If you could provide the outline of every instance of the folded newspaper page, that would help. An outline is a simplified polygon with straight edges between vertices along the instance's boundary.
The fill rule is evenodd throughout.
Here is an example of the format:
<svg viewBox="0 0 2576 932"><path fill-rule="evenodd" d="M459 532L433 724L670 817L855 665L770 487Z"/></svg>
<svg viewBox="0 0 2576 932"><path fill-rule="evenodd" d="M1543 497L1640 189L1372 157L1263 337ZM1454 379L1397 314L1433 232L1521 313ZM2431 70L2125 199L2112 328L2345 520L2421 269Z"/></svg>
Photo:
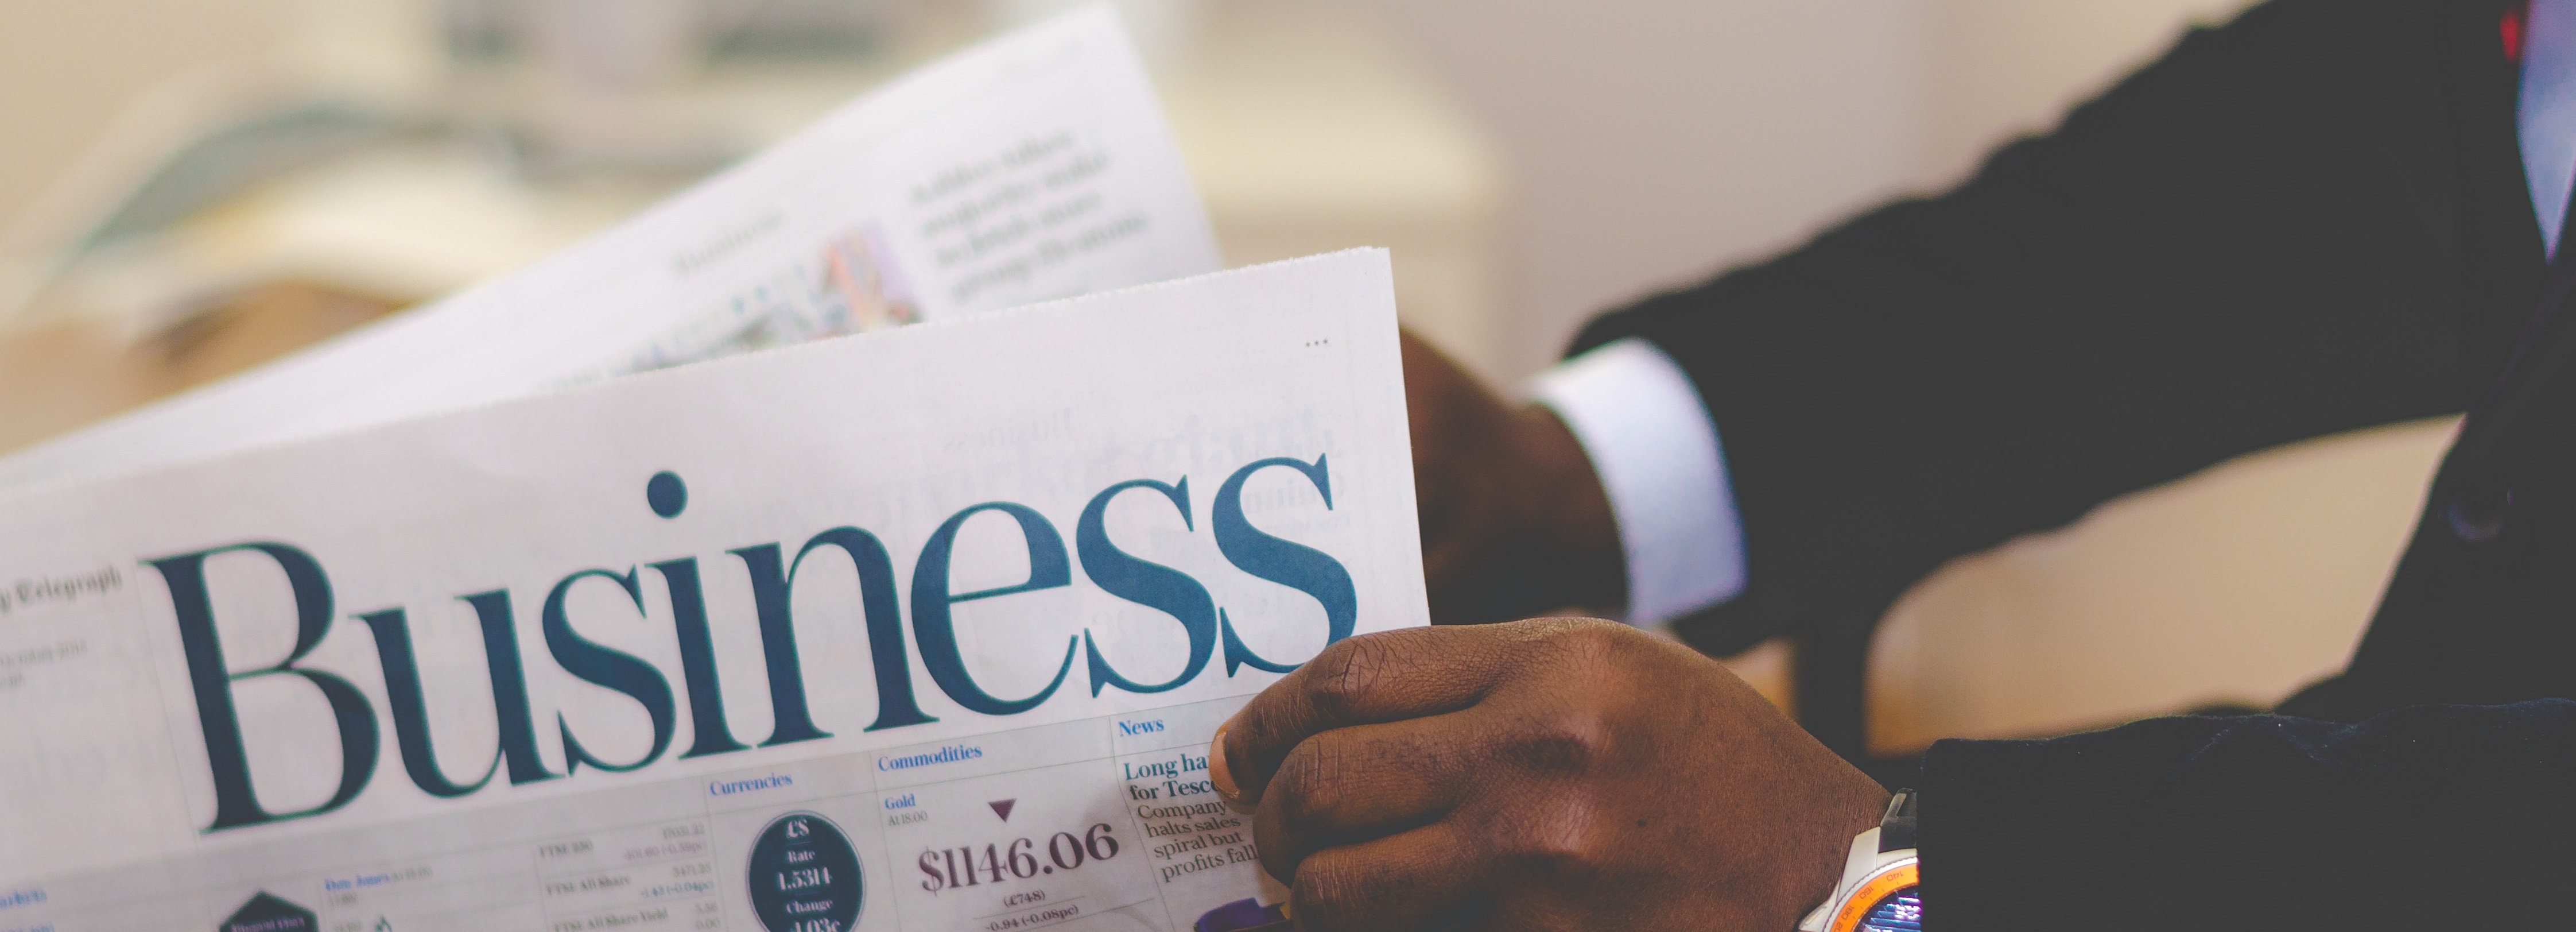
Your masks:
<svg viewBox="0 0 2576 932"><path fill-rule="evenodd" d="M1212 732L1244 699L1338 638L1427 622L1388 257L1355 251L726 359L104 481L0 498L0 859L0 930L333 930L935 930L1136 929L1226 932L1281 923L1283 891L1259 872L1249 822L1212 795L1205 754Z"/></svg>
<svg viewBox="0 0 2576 932"><path fill-rule="evenodd" d="M1221 265L1205 213L1146 75L1110 7L1080 11L946 59L861 98L786 142L546 262L264 368L0 460L0 487L86 479L307 437L756 348L1211 272Z"/></svg>

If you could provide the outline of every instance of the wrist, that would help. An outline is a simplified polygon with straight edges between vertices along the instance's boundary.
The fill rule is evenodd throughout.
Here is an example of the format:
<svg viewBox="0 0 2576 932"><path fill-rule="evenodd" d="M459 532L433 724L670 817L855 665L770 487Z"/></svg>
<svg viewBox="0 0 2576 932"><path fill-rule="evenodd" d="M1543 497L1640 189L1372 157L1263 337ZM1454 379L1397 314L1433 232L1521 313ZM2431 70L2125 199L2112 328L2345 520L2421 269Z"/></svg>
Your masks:
<svg viewBox="0 0 2576 932"><path fill-rule="evenodd" d="M1615 517L1605 489L1584 447L1558 414L1544 405L1530 404L1513 413L1510 460L1518 465L1501 504L1524 560L1553 580L1541 610L1572 607L1611 610L1624 606L1627 594L1625 557Z"/></svg>

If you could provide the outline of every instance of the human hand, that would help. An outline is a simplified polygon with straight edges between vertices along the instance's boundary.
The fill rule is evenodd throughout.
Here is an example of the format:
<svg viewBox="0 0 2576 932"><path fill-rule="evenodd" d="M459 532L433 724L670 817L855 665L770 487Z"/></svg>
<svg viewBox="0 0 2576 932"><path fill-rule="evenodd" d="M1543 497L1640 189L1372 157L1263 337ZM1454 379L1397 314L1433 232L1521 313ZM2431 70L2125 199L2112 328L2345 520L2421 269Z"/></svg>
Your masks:
<svg viewBox="0 0 2576 932"><path fill-rule="evenodd" d="M1211 752L1211 780L1228 800L1257 807L1255 837L1264 868L1292 888L1290 915L1305 932L1372 932L1376 930L1789 929L1831 892L1852 837L1878 823L1889 794L1827 750L1725 668L1685 647L1608 621L1541 618L1502 625L1394 630L1343 640L1256 697L1220 731Z"/></svg>
<svg viewBox="0 0 2576 932"><path fill-rule="evenodd" d="M1513 409L1426 343L1407 331L1401 339L1427 586L1433 619L1443 624L1499 621L1574 606L1613 608L1625 601L1624 557L1606 496L1581 445L1551 411L1536 405Z"/></svg>

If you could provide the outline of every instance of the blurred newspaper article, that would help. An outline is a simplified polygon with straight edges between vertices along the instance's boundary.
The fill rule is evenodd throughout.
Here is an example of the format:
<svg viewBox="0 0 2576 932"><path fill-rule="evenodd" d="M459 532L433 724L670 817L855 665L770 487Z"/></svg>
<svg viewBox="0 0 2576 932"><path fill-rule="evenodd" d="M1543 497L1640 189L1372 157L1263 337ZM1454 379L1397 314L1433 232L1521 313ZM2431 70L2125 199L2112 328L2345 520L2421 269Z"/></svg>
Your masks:
<svg viewBox="0 0 2576 932"><path fill-rule="evenodd" d="M0 930L740 930L1232 930L1280 925L1284 891L1259 871L1247 817L1218 802L1205 778L1211 733L1246 697L1340 637L1426 622L1391 279L1385 252L1364 249L728 359L0 500L0 830Z"/></svg>
<svg viewBox="0 0 2576 932"><path fill-rule="evenodd" d="M244 375L0 459L0 487L77 480L159 466L774 345L1206 273L1221 267L1205 213L1147 77L1114 14L1105 4L1080 11L950 57L870 93L787 141L550 260Z"/></svg>

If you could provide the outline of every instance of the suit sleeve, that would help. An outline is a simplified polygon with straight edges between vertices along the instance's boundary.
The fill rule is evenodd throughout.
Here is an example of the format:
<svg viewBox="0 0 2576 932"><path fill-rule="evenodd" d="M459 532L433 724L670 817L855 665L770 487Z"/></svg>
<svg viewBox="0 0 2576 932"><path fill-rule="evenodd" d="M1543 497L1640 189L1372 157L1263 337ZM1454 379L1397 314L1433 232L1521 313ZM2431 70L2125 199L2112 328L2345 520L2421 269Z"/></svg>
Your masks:
<svg viewBox="0 0 2576 932"><path fill-rule="evenodd" d="M1925 758L1919 818L1925 929L1997 932L2025 929L2500 929L2564 927L2570 870L2576 865L2576 702L2543 700L2504 706L2422 706L2400 709L2356 725L2274 716L2151 720L2104 732L2045 741L1944 741Z"/></svg>
<svg viewBox="0 0 2576 932"><path fill-rule="evenodd" d="M2456 147L2444 96L2462 91L2423 39L2425 5L2283 1L2187 36L2165 56L2070 115L2054 133L2005 147L1958 189L1865 214L1776 259L1596 319L1576 340L1576 352L1631 335L1652 340L1688 372L1718 428L1743 521L1748 575L1744 596L1682 626L1694 644L1721 652L1752 644L1839 600L1871 613L1941 561L2072 520L2100 502L2267 446L2464 407L2457 263L2460 197ZM2506 194L2520 197L2510 120L2511 78L2494 52L2498 123L2473 156L2507 159Z"/></svg>

